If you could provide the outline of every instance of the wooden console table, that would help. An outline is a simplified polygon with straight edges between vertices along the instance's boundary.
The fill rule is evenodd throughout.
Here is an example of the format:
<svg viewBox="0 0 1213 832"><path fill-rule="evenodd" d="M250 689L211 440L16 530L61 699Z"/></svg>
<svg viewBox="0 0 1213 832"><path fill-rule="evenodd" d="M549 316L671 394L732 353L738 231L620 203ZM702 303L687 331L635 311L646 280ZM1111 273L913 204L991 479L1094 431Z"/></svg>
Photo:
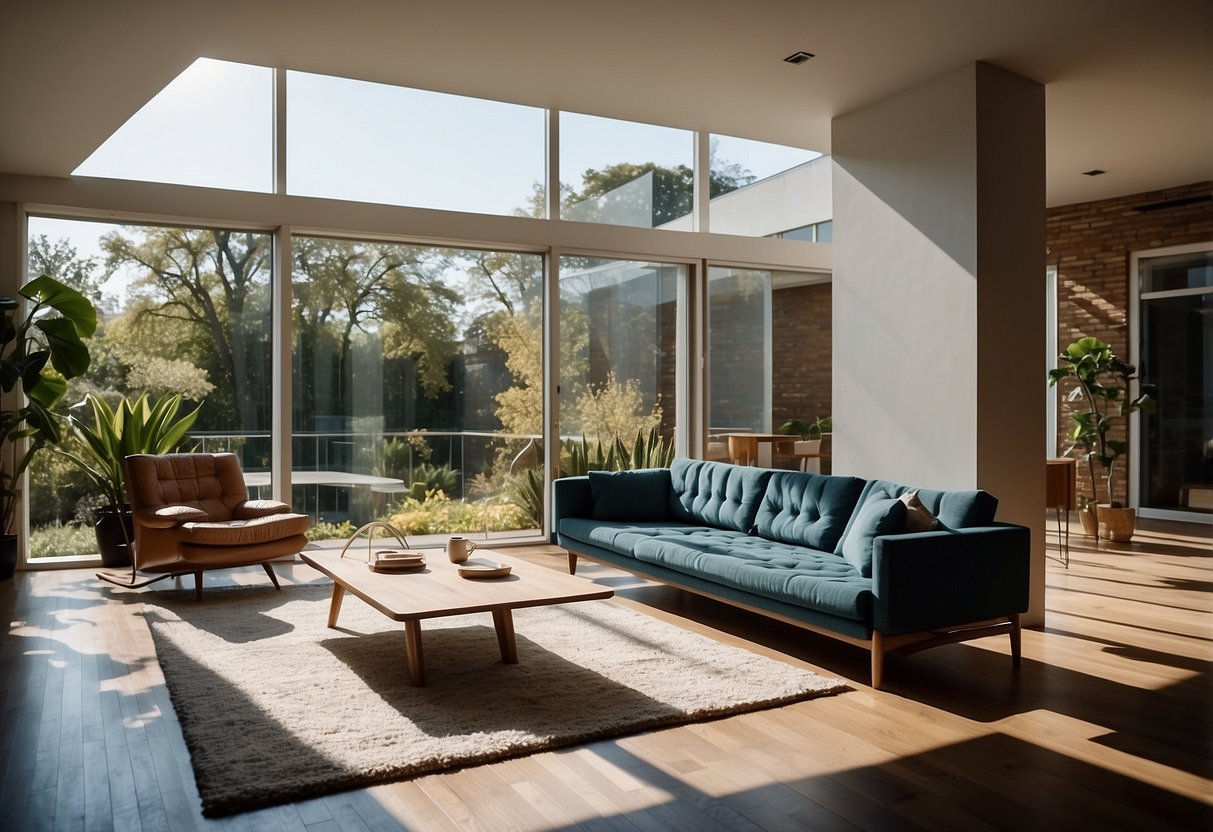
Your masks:
<svg viewBox="0 0 1213 832"><path fill-rule="evenodd" d="M1053 508L1056 512L1060 560L1067 569L1069 562L1069 512L1076 509L1076 480L1077 460L1070 458L1054 458L1046 460L1046 509ZM1063 511L1066 515L1064 526L1062 522Z"/></svg>

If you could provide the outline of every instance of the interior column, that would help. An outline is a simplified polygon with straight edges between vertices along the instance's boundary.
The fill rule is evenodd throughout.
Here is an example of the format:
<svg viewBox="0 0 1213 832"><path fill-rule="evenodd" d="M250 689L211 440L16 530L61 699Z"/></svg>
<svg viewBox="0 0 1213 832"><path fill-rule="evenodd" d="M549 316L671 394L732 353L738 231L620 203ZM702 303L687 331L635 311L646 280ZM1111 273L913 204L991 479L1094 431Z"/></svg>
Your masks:
<svg viewBox="0 0 1213 832"><path fill-rule="evenodd" d="M1023 623L1036 626L1044 622L1045 223L1044 87L986 63L974 63L834 119L832 127L834 224L833 325L833 471L945 489L983 488L999 498L998 519L1032 528L1032 603Z"/></svg>

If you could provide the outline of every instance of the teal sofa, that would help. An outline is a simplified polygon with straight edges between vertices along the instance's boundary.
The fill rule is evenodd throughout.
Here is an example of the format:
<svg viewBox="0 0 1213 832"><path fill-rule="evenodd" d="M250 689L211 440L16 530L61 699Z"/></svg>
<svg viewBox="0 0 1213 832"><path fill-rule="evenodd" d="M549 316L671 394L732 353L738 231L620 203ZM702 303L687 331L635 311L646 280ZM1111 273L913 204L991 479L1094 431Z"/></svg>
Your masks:
<svg viewBox="0 0 1213 832"><path fill-rule="evenodd" d="M677 458L670 468L606 473L559 479L553 483L553 542L566 550L571 574L582 556L869 648L873 688L881 688L885 655L1001 633L1009 634L1014 664L1020 660L1020 614L1028 609L1030 529L993 521L998 501L987 492L917 489L889 481L772 470Z"/></svg>

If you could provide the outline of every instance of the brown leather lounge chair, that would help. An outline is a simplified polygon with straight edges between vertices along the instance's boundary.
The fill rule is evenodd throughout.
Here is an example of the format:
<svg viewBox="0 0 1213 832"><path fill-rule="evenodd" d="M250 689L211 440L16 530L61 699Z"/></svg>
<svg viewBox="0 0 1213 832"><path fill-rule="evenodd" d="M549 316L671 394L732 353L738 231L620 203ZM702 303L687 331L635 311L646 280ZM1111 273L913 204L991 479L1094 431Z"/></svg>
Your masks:
<svg viewBox="0 0 1213 832"><path fill-rule="evenodd" d="M277 589L281 587L268 560L298 553L307 543L304 533L310 524L307 516L290 512L290 506L274 500L249 500L239 460L233 453L202 454L134 455L126 457L124 464L127 494L132 508L134 532L132 573L128 581L100 572L97 577L124 587L141 587L165 578L192 572L195 578L196 597L201 600L204 570L261 564ZM141 579L140 572L154 577Z"/></svg>

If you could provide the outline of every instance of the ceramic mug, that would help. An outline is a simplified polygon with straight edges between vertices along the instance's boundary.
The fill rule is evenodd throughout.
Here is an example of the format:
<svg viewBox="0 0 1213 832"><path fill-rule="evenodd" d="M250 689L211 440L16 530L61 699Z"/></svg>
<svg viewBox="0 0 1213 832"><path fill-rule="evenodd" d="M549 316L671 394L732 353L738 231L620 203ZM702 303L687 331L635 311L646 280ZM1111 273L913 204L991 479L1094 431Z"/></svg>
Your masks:
<svg viewBox="0 0 1213 832"><path fill-rule="evenodd" d="M451 536L448 540L446 551L450 561L454 563L462 563L468 560L469 556L474 552L477 547L476 543L462 536Z"/></svg>

